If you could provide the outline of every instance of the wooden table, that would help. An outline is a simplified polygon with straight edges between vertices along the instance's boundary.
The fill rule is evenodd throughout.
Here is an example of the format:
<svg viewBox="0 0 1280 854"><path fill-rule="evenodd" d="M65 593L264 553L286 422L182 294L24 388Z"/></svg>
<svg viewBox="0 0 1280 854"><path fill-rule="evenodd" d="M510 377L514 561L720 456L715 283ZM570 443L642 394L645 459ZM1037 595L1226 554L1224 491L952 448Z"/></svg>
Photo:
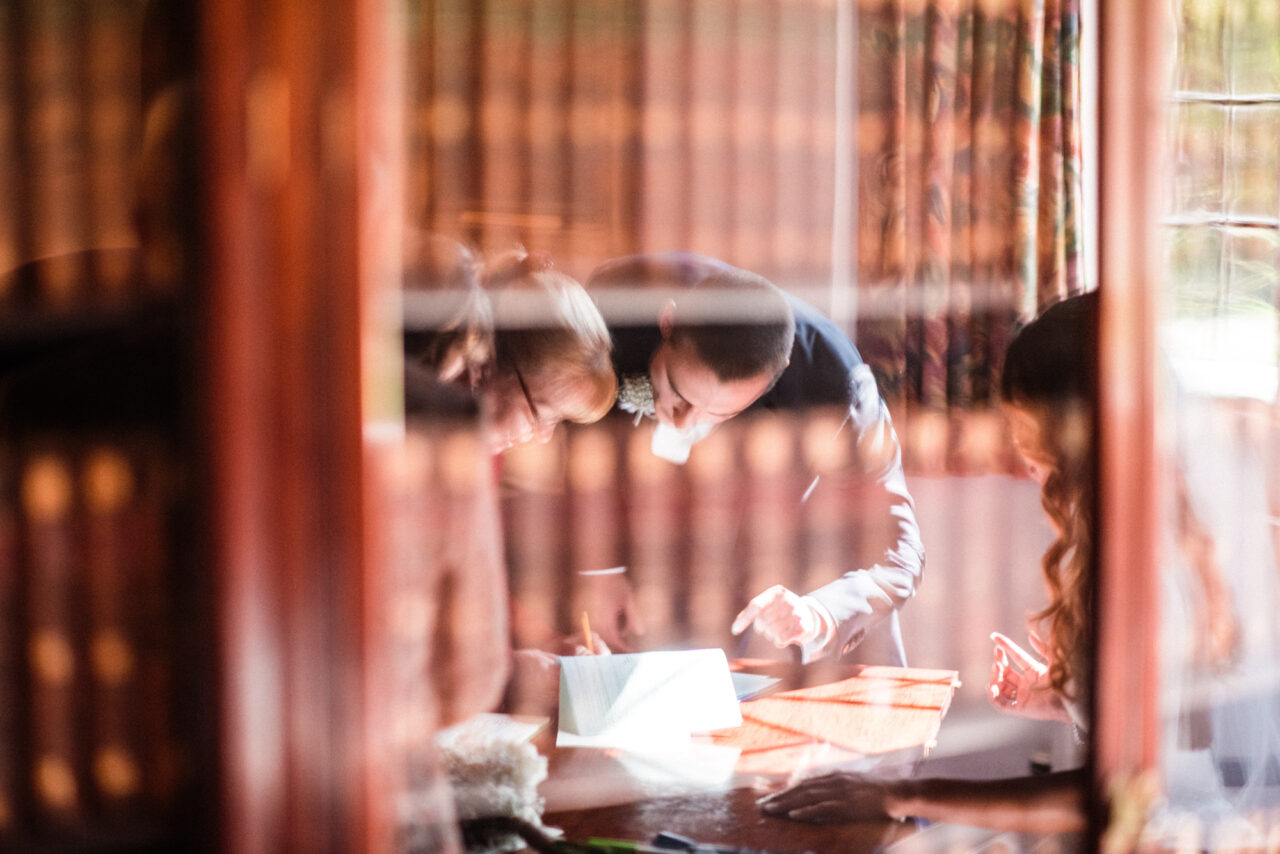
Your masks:
<svg viewBox="0 0 1280 854"><path fill-rule="evenodd" d="M744 725L710 734L684 756L648 756L591 748L554 748L554 731L543 746L549 757L549 775L540 790L547 803L543 824L562 829L569 841L600 837L646 841L665 829L704 842L784 852L866 851L911 831L912 826L888 821L821 827L763 815L755 804L758 797L783 787L798 772L836 766L887 776L911 774L934 740L958 682L956 671L864 666L822 667L738 661L734 669L768 673L783 679L777 692L741 704Z"/></svg>
<svg viewBox="0 0 1280 854"><path fill-rule="evenodd" d="M566 839L579 840L600 837L647 841L662 830L678 833L703 843L734 845L787 854L872 851L913 831L915 826L892 821L855 823L842 825L813 825L764 815L755 804L761 792L750 786L715 792L647 799L619 805L546 814L544 824L562 829Z"/></svg>

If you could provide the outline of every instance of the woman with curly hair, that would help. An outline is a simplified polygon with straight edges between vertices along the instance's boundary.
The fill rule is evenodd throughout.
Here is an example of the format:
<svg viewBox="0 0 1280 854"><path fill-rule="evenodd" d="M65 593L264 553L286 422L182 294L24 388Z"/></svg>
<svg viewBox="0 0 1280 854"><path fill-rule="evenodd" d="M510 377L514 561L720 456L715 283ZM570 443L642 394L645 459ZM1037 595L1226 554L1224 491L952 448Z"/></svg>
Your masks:
<svg viewBox="0 0 1280 854"><path fill-rule="evenodd" d="M1031 638L1035 651L1029 653L1004 635L993 633L994 650L988 694L998 709L1034 718L1060 720L1085 730L1092 623L1094 494L1092 403L1096 381L1097 295L1089 294L1058 302L1020 330L1006 353L1000 392L1015 444L1041 489L1042 504L1057 534L1042 558L1042 569L1049 593L1049 604L1032 618ZM764 812L810 822L834 822L913 817L964 825L1046 833L1084 830L1087 778L1082 768L1034 776L978 780L953 778L879 779L842 770L812 777L760 800Z"/></svg>
<svg viewBox="0 0 1280 854"><path fill-rule="evenodd" d="M1021 330L1007 350L1001 380L1001 396L1016 448L1041 488L1041 503L1057 535L1042 557L1042 570L1051 601L1033 618L1029 634L1036 655L1027 652L1001 633L991 635L995 646L988 696L998 708L1028 717L1063 721L1087 730L1084 689L1089 683L1087 671L1092 647L1094 484L1091 401L1095 399L1097 296L1091 293L1058 302Z"/></svg>
<svg viewBox="0 0 1280 854"><path fill-rule="evenodd" d="M1030 618L1031 653L996 632L988 692L991 702L1001 711L1074 725L1077 735L1087 728L1094 600L1095 464L1092 401L1097 400L1098 296L1092 292L1058 302L1020 330L1006 353L1000 389L1014 444L1041 488L1041 503L1057 534L1040 561L1049 596L1048 606ZM1240 632L1211 534L1195 513L1184 458L1192 449L1173 450L1167 492L1160 497L1167 514L1160 569L1162 734L1160 806L1144 817L1143 838L1168 849L1190 825L1237 840L1261 838L1245 812L1267 802L1265 786L1226 787L1218 763L1218 734L1227 735L1224 757L1234 748L1265 762L1277 743L1274 722L1262 713L1212 707L1202 695L1208 684L1195 670L1207 665L1219 672L1233 665ZM907 816L992 829L1047 833L1083 830L1088 779L1082 768L1042 775L982 780L928 778L885 781L842 772L817 776L761 800L763 811L800 820L835 822Z"/></svg>

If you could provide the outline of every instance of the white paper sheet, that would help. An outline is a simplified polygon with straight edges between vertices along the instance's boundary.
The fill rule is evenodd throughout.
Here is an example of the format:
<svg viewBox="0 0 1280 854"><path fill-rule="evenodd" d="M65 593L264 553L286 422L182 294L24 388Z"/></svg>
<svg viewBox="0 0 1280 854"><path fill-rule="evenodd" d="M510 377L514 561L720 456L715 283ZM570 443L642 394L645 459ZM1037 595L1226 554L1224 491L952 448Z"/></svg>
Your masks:
<svg viewBox="0 0 1280 854"><path fill-rule="evenodd" d="M561 657L559 729L556 745L650 749L687 744L692 733L740 725L742 720L725 653L719 648L594 656Z"/></svg>

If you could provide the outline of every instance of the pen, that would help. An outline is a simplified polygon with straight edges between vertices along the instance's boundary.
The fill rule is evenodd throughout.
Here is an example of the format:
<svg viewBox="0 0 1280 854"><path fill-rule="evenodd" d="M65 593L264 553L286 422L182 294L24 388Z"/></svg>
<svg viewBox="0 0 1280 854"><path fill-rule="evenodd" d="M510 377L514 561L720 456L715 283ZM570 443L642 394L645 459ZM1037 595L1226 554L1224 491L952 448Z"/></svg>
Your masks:
<svg viewBox="0 0 1280 854"><path fill-rule="evenodd" d="M586 646L588 653L594 655L595 653L594 645L589 620L588 613L585 609L582 613L582 625Z"/></svg>
<svg viewBox="0 0 1280 854"><path fill-rule="evenodd" d="M586 842L587 850L596 854L638 854L671 854L670 850L656 847L646 843L627 840L613 839L592 837Z"/></svg>

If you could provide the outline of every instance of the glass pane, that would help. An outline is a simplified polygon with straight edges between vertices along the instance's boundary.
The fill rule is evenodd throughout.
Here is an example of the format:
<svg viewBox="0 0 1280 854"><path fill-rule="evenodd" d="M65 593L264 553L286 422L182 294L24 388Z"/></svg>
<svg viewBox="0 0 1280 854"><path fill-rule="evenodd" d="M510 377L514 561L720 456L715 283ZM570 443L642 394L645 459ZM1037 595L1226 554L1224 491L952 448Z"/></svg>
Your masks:
<svg viewBox="0 0 1280 854"><path fill-rule="evenodd" d="M1204 226L1172 226L1165 229L1166 277L1167 284L1165 303L1175 318L1211 316L1220 307L1222 286L1221 273L1223 262L1223 241L1221 228Z"/></svg>
<svg viewBox="0 0 1280 854"><path fill-rule="evenodd" d="M1189 91L1211 93L1223 93L1226 89L1226 79L1223 68L1224 26L1221 13L1223 0L1183 0L1175 3L1176 43L1173 87L1175 91Z"/></svg>
<svg viewBox="0 0 1280 854"><path fill-rule="evenodd" d="M1220 851L1274 844L1280 805L1280 654L1280 542L1276 526L1280 481L1276 450L1280 436L1276 392L1280 231L1277 227L1277 110L1272 104L1196 108L1171 103L1173 170L1167 177L1175 225L1164 228L1165 271L1158 325L1159 345L1167 365L1158 427L1163 459L1161 582L1161 780L1164 799L1149 821L1148 833L1156 846ZM1236 96L1278 97L1276 4L1228 0L1174 3L1184 46L1211 32L1226 31L1228 51L1180 51L1172 86L1216 77L1215 62ZM1184 214L1213 211L1210 200L1219 181L1225 219L1239 224L1196 224ZM1213 122L1187 118L1189 113L1214 114ZM1231 110L1224 127L1222 109Z"/></svg>
<svg viewBox="0 0 1280 854"><path fill-rule="evenodd" d="M776 726L768 744L730 756L728 770L763 775L775 789L803 770L842 762L860 771L954 777L967 793L974 779L1080 768L1086 747L1070 716L1088 705L1088 685L1074 681L1089 644L1089 621L1066 617L1054 642L1056 688L991 696L995 630L1037 657L1031 618L1059 595L1046 583L1057 565L1078 575L1085 550L1055 545L1055 523L1043 508L1039 469L1020 458L1000 404L1000 366L1021 316L1075 283L1073 211L1054 210L1072 190L1070 151L1028 170L1027 155L1054 147L1030 132L1029 115L1055 127L1062 98L1043 98L1030 76L1057 63L1027 56L1043 39L1012 4L963 5L754 0L411 0L409 163L410 290L405 302L412 365L446 351L477 360L448 380L454 391L480 396L493 424L503 415L528 427L493 437L515 658L552 660L532 677L519 668L503 708L549 717L559 700L556 653L576 653L589 637L617 654L719 649L737 666L770 669L829 688L835 673L952 693L936 745L879 749L914 728L897 726L910 701L863 730L831 723L894 694L810 707L819 739ZM490 273L515 245L553 264L566 294L589 295L582 316L604 319L618 389L607 410L555 425L556 387L504 342L546 333L548 315L510 315ZM752 299L696 299L705 281L747 271L779 286L796 325L781 347L791 360L747 372L708 384L700 335L734 322L706 347L721 356L759 347L737 318ZM1063 503L1088 501L1090 403L1078 395L1054 409L1053 447L1073 464ZM680 784L666 769L591 753L617 784ZM840 830L813 844L800 822L767 825L798 834L778 844L749 840L765 850L864 850ZM492 309L484 318L469 301L443 299L453 269L433 252L442 245L471 250L462 288ZM611 796L554 753L559 780L583 798ZM1070 329L1067 379L1087 376L1087 328ZM1222 179L1185 190L1187 208L1221 210ZM723 753L709 750L691 779L723 783ZM750 401L727 402L700 393L747 381L758 385ZM772 590L777 607L733 627L750 603ZM942 828L920 841L947 851L968 840ZM1048 697L1050 720L1026 713L1028 697ZM777 628L788 608L802 616L794 638ZM1082 614L1084 585L1072 585L1066 609ZM753 801L736 832L763 827ZM1221 112L1202 110L1190 120L1223 124ZM922 583L919 544L928 554L928 583ZM1061 172L1068 190L1040 185ZM1063 62L1078 54L1069 43L1056 50ZM1080 839L1053 840L1072 851Z"/></svg>
<svg viewBox="0 0 1280 854"><path fill-rule="evenodd" d="M1236 107L1231 110L1228 135L1229 145L1225 153L1227 172L1225 186L1228 199L1227 212L1236 217L1273 219L1280 215L1280 113L1280 103L1260 106ZM1213 138L1207 132L1205 138Z"/></svg>
<svg viewBox="0 0 1280 854"><path fill-rule="evenodd" d="M1226 138L1227 110L1220 105L1200 103L1182 103L1173 105L1169 119L1169 131L1172 142L1171 160L1175 165L1169 184L1171 214L1175 216L1202 214L1220 215L1224 209L1223 186L1223 145Z"/></svg>
<svg viewBox="0 0 1280 854"><path fill-rule="evenodd" d="M1277 263L1280 258L1280 230L1269 228L1240 228L1232 228L1228 233L1228 260L1225 313L1240 316L1257 316L1272 319L1278 303L1276 286L1278 273ZM1269 361L1272 353L1264 350L1259 354L1264 362Z"/></svg>
<svg viewBox="0 0 1280 854"><path fill-rule="evenodd" d="M1229 89L1235 96L1273 95L1280 91L1280 5L1268 0L1236 0L1228 5L1228 49L1225 55L1226 71L1229 75Z"/></svg>
<svg viewBox="0 0 1280 854"><path fill-rule="evenodd" d="M1183 388L1208 395L1271 399L1276 381L1277 334L1280 324L1276 310L1280 235L1272 228L1223 228L1203 226L1178 226L1165 228L1166 288L1163 299L1162 346Z"/></svg>

